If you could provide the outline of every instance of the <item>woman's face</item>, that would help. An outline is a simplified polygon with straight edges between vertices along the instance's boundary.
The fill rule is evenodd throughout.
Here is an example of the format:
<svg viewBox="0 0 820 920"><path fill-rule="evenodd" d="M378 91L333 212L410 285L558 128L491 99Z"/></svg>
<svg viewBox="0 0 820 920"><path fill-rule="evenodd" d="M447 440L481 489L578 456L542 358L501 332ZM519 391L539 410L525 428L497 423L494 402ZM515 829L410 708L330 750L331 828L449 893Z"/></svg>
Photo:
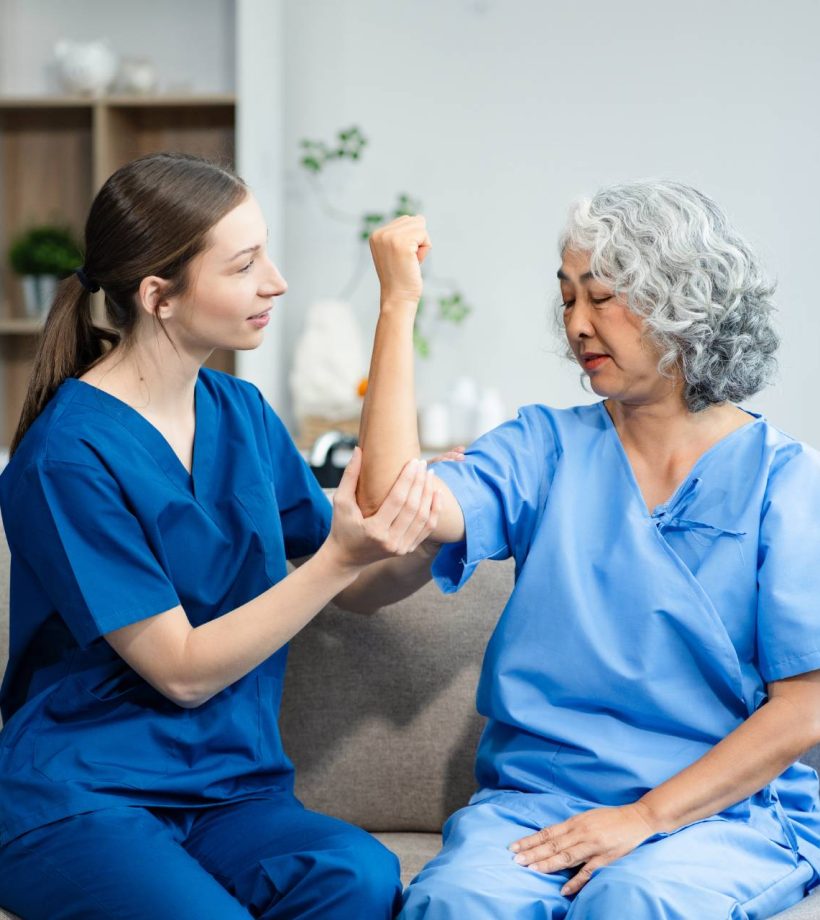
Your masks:
<svg viewBox="0 0 820 920"><path fill-rule="evenodd" d="M660 375L657 369L660 351L643 333L644 321L629 309L624 300L614 295L613 290L591 276L589 253L566 249L558 274L563 304L563 321L569 345L580 366L589 377L592 389L598 396L633 404L645 404L669 396L674 387L674 381Z"/></svg>
<svg viewBox="0 0 820 920"><path fill-rule="evenodd" d="M249 194L242 202L215 224L210 233L210 246L192 261L191 268L191 288L179 301L167 326L171 327L184 347L196 351L218 348L245 350L257 347L262 340L275 297L286 292L287 284L266 253L267 229L260 207L254 197Z"/></svg>

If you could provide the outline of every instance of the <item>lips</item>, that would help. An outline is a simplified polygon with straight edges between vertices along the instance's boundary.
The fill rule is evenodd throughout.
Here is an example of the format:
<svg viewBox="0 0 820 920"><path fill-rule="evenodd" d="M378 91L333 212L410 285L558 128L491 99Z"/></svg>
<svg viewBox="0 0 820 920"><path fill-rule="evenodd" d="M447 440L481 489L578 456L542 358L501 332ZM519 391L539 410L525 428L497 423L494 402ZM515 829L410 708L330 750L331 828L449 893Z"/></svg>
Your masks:
<svg viewBox="0 0 820 920"><path fill-rule="evenodd" d="M581 361L585 369L594 369L604 362L610 356L604 353L586 353L581 355Z"/></svg>
<svg viewBox="0 0 820 920"><path fill-rule="evenodd" d="M272 308L269 308L265 310L251 316L247 317L247 319L257 319L261 318L269 313Z"/></svg>

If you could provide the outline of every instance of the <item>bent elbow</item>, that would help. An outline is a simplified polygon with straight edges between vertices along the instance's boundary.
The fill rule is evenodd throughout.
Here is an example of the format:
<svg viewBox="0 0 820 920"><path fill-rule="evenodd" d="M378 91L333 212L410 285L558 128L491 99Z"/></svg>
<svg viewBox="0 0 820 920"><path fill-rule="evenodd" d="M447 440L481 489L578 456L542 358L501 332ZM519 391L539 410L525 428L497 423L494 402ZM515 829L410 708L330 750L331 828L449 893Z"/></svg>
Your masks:
<svg viewBox="0 0 820 920"><path fill-rule="evenodd" d="M200 688L196 688L186 684L178 682L174 682L163 687L160 691L166 698L179 707L185 709L193 709L197 708L210 699L210 695L206 695L202 693Z"/></svg>

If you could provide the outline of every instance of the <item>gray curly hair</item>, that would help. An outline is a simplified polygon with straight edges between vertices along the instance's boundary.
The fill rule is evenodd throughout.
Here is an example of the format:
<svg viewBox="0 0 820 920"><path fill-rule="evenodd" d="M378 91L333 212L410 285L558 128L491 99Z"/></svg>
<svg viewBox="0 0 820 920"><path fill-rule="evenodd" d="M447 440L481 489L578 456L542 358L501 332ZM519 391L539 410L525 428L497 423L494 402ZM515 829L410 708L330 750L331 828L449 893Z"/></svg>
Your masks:
<svg viewBox="0 0 820 920"><path fill-rule="evenodd" d="M612 287L616 294L624 297L629 308L644 320L646 333L660 348L659 372L667 377L680 372L685 384L684 396L690 411L697 412L713 404L741 401L762 389L774 375L779 337L772 324L774 287L749 246L732 227L716 203L690 186L667 180L646 180L603 188L591 198L574 203L560 241L560 252L570 249L589 253L592 276Z"/></svg>

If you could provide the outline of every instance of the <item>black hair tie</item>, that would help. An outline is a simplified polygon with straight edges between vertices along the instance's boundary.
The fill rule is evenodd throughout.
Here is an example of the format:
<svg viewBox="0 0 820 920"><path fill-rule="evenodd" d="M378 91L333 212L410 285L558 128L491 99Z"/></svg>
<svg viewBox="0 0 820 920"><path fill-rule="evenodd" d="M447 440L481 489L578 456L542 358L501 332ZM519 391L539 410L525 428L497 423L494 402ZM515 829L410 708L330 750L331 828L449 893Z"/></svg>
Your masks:
<svg viewBox="0 0 820 920"><path fill-rule="evenodd" d="M100 285L94 280L89 278L85 271L84 266L74 270L83 287L89 292L93 293L100 291Z"/></svg>

